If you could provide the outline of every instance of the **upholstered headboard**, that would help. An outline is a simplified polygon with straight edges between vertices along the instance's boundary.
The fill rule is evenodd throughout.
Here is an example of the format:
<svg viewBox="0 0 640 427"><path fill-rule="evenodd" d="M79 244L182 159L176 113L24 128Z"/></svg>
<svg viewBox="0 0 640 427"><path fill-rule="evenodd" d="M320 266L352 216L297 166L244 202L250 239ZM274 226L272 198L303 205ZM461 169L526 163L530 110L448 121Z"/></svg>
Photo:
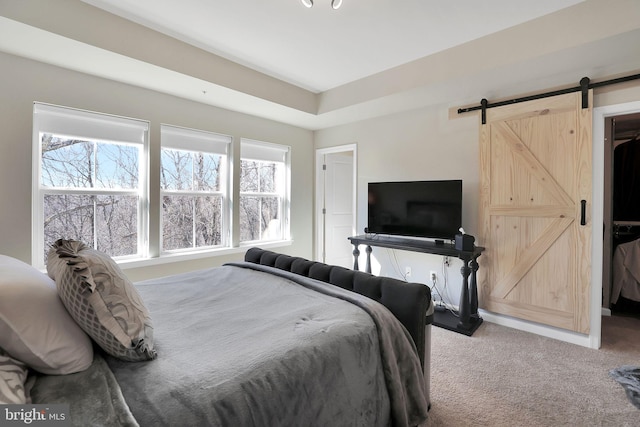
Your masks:
<svg viewBox="0 0 640 427"><path fill-rule="evenodd" d="M260 248L250 248L245 255L245 261L277 268L335 285L366 296L382 304L390 310L405 327L413 339L418 351L421 363L424 369L425 341L425 325L432 323L432 313L430 289L426 285L406 282L391 278L379 277L363 272L351 270L340 266L335 266L265 250Z"/></svg>

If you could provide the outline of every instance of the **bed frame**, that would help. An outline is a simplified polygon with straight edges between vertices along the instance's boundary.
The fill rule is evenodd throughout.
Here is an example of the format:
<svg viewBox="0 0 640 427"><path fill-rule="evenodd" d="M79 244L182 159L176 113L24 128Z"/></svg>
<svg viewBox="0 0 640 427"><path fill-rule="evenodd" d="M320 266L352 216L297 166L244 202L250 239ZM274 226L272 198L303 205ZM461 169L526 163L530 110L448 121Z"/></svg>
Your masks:
<svg viewBox="0 0 640 427"><path fill-rule="evenodd" d="M433 319L433 306L431 298L430 288L424 284L410 283L387 277L379 277L364 272L351 270L340 266L334 266L301 258L278 253L259 248L250 248L245 255L245 261L277 268L338 286L366 296L382 304L389 309L404 326L412 337L416 346L425 377L427 394L429 393L430 377L430 330Z"/></svg>

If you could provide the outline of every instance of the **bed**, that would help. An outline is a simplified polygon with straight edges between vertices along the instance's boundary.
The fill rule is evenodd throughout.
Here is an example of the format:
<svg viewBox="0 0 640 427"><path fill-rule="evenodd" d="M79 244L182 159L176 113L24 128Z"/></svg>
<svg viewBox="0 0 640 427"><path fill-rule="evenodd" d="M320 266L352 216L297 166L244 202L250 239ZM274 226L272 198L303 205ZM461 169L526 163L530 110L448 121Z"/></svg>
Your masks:
<svg viewBox="0 0 640 427"><path fill-rule="evenodd" d="M92 352L73 350L82 357L71 366L34 367L19 360L13 347L6 353L27 368L28 376L23 378L25 395L34 404L68 404L72 425L130 425L295 426L299 425L408 426L421 424L427 417L429 402L430 291L426 286L397 281L256 248L248 249L243 262L136 283L129 289L116 264L97 252L69 241L61 241L48 263L56 282L57 292L70 315L91 338ZM116 316L114 327L122 327L128 337L118 339L116 332L105 338L94 330L101 306L84 301L75 309L66 300L81 294L97 294L114 276L123 281L114 287L125 289L119 297L101 298ZM134 303L121 311L125 296ZM74 282L75 293L65 288L65 282ZM89 326L83 324L82 316L95 319ZM69 355L59 357L60 365L68 364ZM134 328L125 324L134 322L126 316L139 320ZM1 348L10 346L0 339Z"/></svg>

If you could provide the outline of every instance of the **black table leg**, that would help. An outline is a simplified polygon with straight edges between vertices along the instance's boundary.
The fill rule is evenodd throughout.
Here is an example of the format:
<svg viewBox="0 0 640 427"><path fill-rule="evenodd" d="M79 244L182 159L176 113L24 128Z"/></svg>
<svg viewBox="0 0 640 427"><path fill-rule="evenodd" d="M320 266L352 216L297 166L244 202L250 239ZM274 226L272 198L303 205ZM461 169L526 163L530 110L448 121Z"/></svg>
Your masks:
<svg viewBox="0 0 640 427"><path fill-rule="evenodd" d="M469 294L469 277L471 270L469 266L469 261L466 259L463 260L463 265L461 268L461 273L463 277L461 289L461 293L459 305L459 327L467 329L470 327L470 312L469 301L470 303Z"/></svg>
<svg viewBox="0 0 640 427"><path fill-rule="evenodd" d="M353 244L354 248L354 249L352 253L354 257L354 261L353 270L358 271L359 269L359 263L358 261L360 253L358 246L360 246L357 244Z"/></svg>
<svg viewBox="0 0 640 427"><path fill-rule="evenodd" d="M474 257L470 264L471 268L470 295L470 315L472 319L479 319L478 306L477 281L477 273L479 266L477 261L477 257Z"/></svg>

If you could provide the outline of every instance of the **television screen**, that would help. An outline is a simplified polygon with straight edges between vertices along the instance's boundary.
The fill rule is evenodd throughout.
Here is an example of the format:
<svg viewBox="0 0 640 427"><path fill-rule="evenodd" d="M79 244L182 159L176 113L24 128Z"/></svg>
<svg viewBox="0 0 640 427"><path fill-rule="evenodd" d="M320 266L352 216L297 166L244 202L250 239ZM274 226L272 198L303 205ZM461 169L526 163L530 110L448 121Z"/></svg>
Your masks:
<svg viewBox="0 0 640 427"><path fill-rule="evenodd" d="M441 239L454 239L461 225L462 201L462 180L445 180L439 181L381 182L368 184L368 233L384 234Z"/></svg>

